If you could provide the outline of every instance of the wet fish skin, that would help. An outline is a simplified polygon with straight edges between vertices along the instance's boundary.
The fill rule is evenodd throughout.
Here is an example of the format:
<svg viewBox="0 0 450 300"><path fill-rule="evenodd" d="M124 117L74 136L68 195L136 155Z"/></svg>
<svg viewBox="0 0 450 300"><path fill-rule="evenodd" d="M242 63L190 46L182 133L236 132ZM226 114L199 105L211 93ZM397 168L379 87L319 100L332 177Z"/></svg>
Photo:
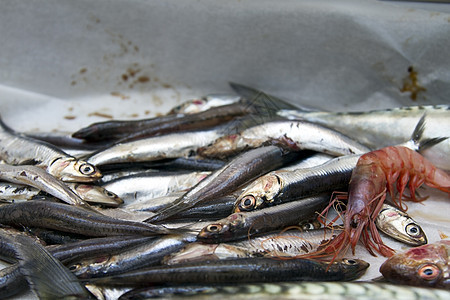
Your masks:
<svg viewBox="0 0 450 300"><path fill-rule="evenodd" d="M302 168L291 171L281 170L272 172L260 177L246 187L242 193L236 200L233 212L250 211L278 204L296 200L326 192L334 192L346 189L350 180L351 174L357 162L360 155L348 155L332 159L320 165L308 168Z"/></svg>
<svg viewBox="0 0 450 300"><path fill-rule="evenodd" d="M150 219L149 222L160 222L170 217L186 210L192 207L197 203L210 200L220 196L229 194L241 187L253 179L283 165L288 160L292 159L295 154L291 153L285 154L283 150L276 146L267 146L248 151L238 156L225 165L224 167L214 172L191 189L170 206L157 212L157 214Z"/></svg>
<svg viewBox="0 0 450 300"><path fill-rule="evenodd" d="M46 249L56 258L66 264L76 260L85 259L99 255L103 255L107 253L111 255L144 243L152 241L156 237L136 236L124 236L115 236L96 238L92 238L59 245L54 245L46 246Z"/></svg>
<svg viewBox="0 0 450 300"><path fill-rule="evenodd" d="M378 229L387 235L397 240L412 246L418 246L422 245L427 244L427 238L421 226L406 213L392 206L384 203L382 209L379 214L375 219L375 223Z"/></svg>
<svg viewBox="0 0 450 300"><path fill-rule="evenodd" d="M76 205L87 205L84 201L67 186L62 182L41 168L36 166L30 165L16 166L5 164L0 164L0 179L15 183L29 185L38 189L44 191L69 204Z"/></svg>
<svg viewBox="0 0 450 300"><path fill-rule="evenodd" d="M187 244L196 241L196 236L192 234L185 234L181 235L165 235L161 237L119 253L112 255L107 254L99 257L77 261L69 267L78 278L92 278L103 277L123 273L142 268L159 264L163 259L167 255L182 248Z"/></svg>
<svg viewBox="0 0 450 300"><path fill-rule="evenodd" d="M380 271L386 279L392 283L435 288L450 289L450 265L449 261L450 247L450 240L441 240L437 242L409 249L403 252L395 254L384 262L380 267Z"/></svg>
<svg viewBox="0 0 450 300"><path fill-rule="evenodd" d="M284 282L280 283L271 283L220 285L180 285L168 287L164 286L137 288L125 293L118 300L129 300L161 298L170 299L222 299L232 298L238 300L271 300L275 298L281 300L384 300L388 299L397 300L405 299L412 300L445 300L450 298L450 291L435 289L430 289L381 283L351 282Z"/></svg>
<svg viewBox="0 0 450 300"><path fill-rule="evenodd" d="M169 158L174 158L186 156L197 149L210 143L222 135L223 127L214 127L216 128L180 133L174 133L158 136L150 137L128 142L118 143L106 148L98 150L86 158L89 163L100 166L102 165L129 162L154 161Z"/></svg>
<svg viewBox="0 0 450 300"><path fill-rule="evenodd" d="M175 192L184 192L208 176L211 172L185 172L163 171L159 172L149 171L139 173L125 176L112 180L101 185L105 189L114 193L124 200L125 205L137 204L138 203L143 202ZM133 188L129 189L131 185Z"/></svg>
<svg viewBox="0 0 450 300"><path fill-rule="evenodd" d="M185 101L181 104L174 107L167 114L190 114L199 112L204 111L213 107L221 106L231 104L237 102L242 98L239 96L228 94L210 94L200 98L192 99Z"/></svg>
<svg viewBox="0 0 450 300"><path fill-rule="evenodd" d="M17 263L7 267L0 270L0 298L3 299L14 296L28 289L28 284L27 280L23 277L19 268L19 264Z"/></svg>
<svg viewBox="0 0 450 300"><path fill-rule="evenodd" d="M172 233L171 231L161 226L140 222L135 222L111 218L101 214L75 206L47 201L34 200L32 201L10 204L5 204L0 206L0 223L5 225L20 226L33 226L52 229L95 237L119 235L155 235Z"/></svg>
<svg viewBox="0 0 450 300"><path fill-rule="evenodd" d="M330 198L330 194L326 193L317 196L311 197L296 201L289 202L255 211L234 213L226 218L213 222L203 228L198 235L198 240L207 243L215 243L241 240L259 234L279 230L292 225L297 225L301 220L310 219L323 209L328 203Z"/></svg>
<svg viewBox="0 0 450 300"><path fill-rule="evenodd" d="M362 154L370 151L369 148L335 130L320 125L305 121L287 120L281 120L277 121L271 121L251 127L242 131L237 134L232 134L221 137L215 141L212 145L202 148L198 151L200 156L216 158L226 158L227 156L236 154L248 148L256 148L270 141L276 141L293 149L306 149L333 155L338 156L356 154Z"/></svg>
<svg viewBox="0 0 450 300"><path fill-rule="evenodd" d="M192 261L197 261L219 259L225 259L239 257L293 257L306 254L314 251L335 237L341 230L336 228L328 230L318 230L300 231L296 229L279 232L268 233L240 241L216 244L207 244L199 242L189 244L181 250L166 257L164 261L165 264L174 264Z"/></svg>
<svg viewBox="0 0 450 300"><path fill-rule="evenodd" d="M343 133L356 138L357 140L371 148L376 149L403 143L410 139L409 135L416 125L421 117L426 113L427 119L423 138L427 139L439 137L450 132L450 105L430 105L428 106L413 106L379 110L352 112L319 112L297 111L280 111L279 115L292 119L296 119L305 120L333 128ZM448 158L450 154L450 139L448 139L423 152L424 156L434 163L433 164L442 169L450 170L450 162Z"/></svg>
<svg viewBox="0 0 450 300"><path fill-rule="evenodd" d="M78 160L52 145L45 142L33 139L16 132L5 124L0 118L0 159L9 164L15 165L22 164L35 164L44 167L52 175L64 181L91 182L101 178L101 173L95 166L84 161Z"/></svg>
<svg viewBox="0 0 450 300"><path fill-rule="evenodd" d="M370 266L367 262L357 259L346 259L338 260L330 265L328 262L322 262L313 260L301 259L294 259L282 260L270 258L238 258L232 259L218 260L171 265L157 266L93 280L95 284L134 286L147 285L151 283L225 283L258 282L299 281L305 280L310 281L349 281L359 278L366 270Z"/></svg>
<svg viewBox="0 0 450 300"><path fill-rule="evenodd" d="M42 246L33 239L27 236L21 234L11 235L4 231L0 231L1 238L9 239L14 246L19 263L19 268L20 272L26 279L31 287L40 299L68 299L70 298L91 299L90 294L72 273L66 268L56 259Z"/></svg>

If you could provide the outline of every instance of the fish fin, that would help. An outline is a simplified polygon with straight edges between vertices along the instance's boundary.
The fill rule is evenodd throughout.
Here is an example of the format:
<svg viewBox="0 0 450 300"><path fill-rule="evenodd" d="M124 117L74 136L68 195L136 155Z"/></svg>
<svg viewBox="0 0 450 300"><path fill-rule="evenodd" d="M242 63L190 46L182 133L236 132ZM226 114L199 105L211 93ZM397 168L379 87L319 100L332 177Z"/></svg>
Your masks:
<svg viewBox="0 0 450 300"><path fill-rule="evenodd" d="M91 299L89 293L79 281L76 276L69 271L62 263L55 258L44 248L30 238L23 235L17 235L11 238L17 246L17 256L19 260L20 270L27 280L33 290L40 299L62 299L70 297L74 297L82 299Z"/></svg>
<svg viewBox="0 0 450 300"><path fill-rule="evenodd" d="M260 90L241 84L233 82L229 82L230 87L238 94L244 98L248 99L250 101L254 101L258 102L262 101L267 103L267 100L270 100L270 102L276 110L285 109L293 109L303 111L315 111L313 109L296 104L293 104L288 101L284 100L272 95L270 95Z"/></svg>
<svg viewBox="0 0 450 300"><path fill-rule="evenodd" d="M436 145L445 140L449 138L447 137L446 137L423 138L423 134L425 129L425 124L426 113L424 113L418 122L411 136L411 137L410 141L406 142L405 145L406 146L420 153L421 152Z"/></svg>

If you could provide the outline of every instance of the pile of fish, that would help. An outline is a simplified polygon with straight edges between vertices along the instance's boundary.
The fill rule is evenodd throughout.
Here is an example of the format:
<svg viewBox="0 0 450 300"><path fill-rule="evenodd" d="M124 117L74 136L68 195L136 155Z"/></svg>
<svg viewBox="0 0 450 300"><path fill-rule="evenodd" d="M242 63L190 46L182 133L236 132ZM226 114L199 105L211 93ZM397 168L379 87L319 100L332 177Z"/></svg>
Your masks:
<svg viewBox="0 0 450 300"><path fill-rule="evenodd" d="M447 105L407 107L379 111L344 113L320 112L302 109L280 99L238 84L231 84L239 95L211 95L187 101L163 116L143 120L94 123L67 136L39 133L29 134L17 132L0 119L0 259L11 265L1 270L0 298L19 296L30 287L39 299L134 299L187 297L219 299L232 295L236 298L319 299L381 299L401 297L411 299L450 299L449 257L450 245L448 241L428 245L424 231L407 213L401 201L404 188L409 183L410 198L417 201L414 190L424 183L450 195L450 139L441 135L450 134L450 109ZM365 203L354 201L356 176L366 167L361 161L395 150L408 157L412 166L409 171L394 169L385 182L377 185L382 191ZM391 256L380 269L387 282L353 282L364 274L369 264L346 251L359 240L370 253ZM381 241L378 230L394 239L421 250L396 254ZM378 184L364 179L365 189ZM413 287L393 286L410 283ZM425 172L425 164L433 170Z"/></svg>

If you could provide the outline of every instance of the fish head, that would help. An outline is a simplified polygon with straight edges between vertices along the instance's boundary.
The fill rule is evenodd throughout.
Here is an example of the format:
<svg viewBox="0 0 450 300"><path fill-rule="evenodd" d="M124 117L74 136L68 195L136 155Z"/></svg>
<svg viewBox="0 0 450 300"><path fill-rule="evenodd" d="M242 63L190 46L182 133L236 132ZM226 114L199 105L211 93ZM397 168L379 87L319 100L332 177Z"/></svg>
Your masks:
<svg viewBox="0 0 450 300"><path fill-rule="evenodd" d="M376 225L378 229L393 238L401 241L409 245L416 246L427 244L427 238L424 231L419 224L413 220L410 216L394 207L384 204L382 209L375 220Z"/></svg>
<svg viewBox="0 0 450 300"><path fill-rule="evenodd" d="M280 192L282 188L282 182L279 177L275 174L269 174L256 180L250 185L245 190L237 199L234 206L233 212L244 212L251 211L262 208L274 202L276 197Z"/></svg>
<svg viewBox="0 0 450 300"><path fill-rule="evenodd" d="M74 183L72 190L77 194L85 201L94 203L101 204L111 207L117 207L124 202L122 199L114 193L109 191L106 189L100 186L89 184L82 184Z"/></svg>
<svg viewBox="0 0 450 300"><path fill-rule="evenodd" d="M342 258L344 259L339 259L334 261L333 264L338 264L340 267L343 273L345 274L346 280L353 280L358 278L362 276L366 271L369 268L370 264L364 260L351 258L352 259L346 258Z"/></svg>
<svg viewBox="0 0 450 300"><path fill-rule="evenodd" d="M63 181L72 182L92 182L97 180L101 178L102 176L101 172L99 171L97 167L87 162L73 158L67 158L63 157L55 160L49 165L47 169L50 174Z"/></svg>
<svg viewBox="0 0 450 300"><path fill-rule="evenodd" d="M450 241L447 245L440 243L429 244L413 248L401 253L396 254L384 262L380 267L380 271L387 280L396 283L403 284L426 287L445 288L450 288L450 284L448 254L449 253Z"/></svg>
<svg viewBox="0 0 450 300"><path fill-rule="evenodd" d="M197 237L200 240L206 242L223 242L233 240L236 233L239 232L245 222L245 217L244 213L234 213L226 218L213 223L206 226L200 231Z"/></svg>

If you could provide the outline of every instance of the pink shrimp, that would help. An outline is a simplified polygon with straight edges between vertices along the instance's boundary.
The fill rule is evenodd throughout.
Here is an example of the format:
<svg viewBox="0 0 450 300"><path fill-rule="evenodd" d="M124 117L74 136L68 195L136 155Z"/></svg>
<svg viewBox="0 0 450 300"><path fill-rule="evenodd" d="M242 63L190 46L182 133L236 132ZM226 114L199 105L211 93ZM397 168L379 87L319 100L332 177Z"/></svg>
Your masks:
<svg viewBox="0 0 450 300"><path fill-rule="evenodd" d="M315 257L334 255L333 260L339 255L344 254L350 246L354 254L356 244L361 238L362 242L371 254L375 255L373 250L388 258L393 255L394 251L383 243L375 225L374 221L381 209L388 192L395 204L401 209L406 210L402 205L402 199L406 186L409 186L410 194L408 198L413 201L424 201L427 197L418 200L415 195L415 190L424 184L450 194L450 175L439 169L417 152L403 146L391 146L367 153L360 157L352 174L349 187L348 202L344 217L344 231L338 236L325 248L311 255ZM399 195L396 199L394 187L395 182ZM330 208L331 204L326 209L324 213Z"/></svg>

